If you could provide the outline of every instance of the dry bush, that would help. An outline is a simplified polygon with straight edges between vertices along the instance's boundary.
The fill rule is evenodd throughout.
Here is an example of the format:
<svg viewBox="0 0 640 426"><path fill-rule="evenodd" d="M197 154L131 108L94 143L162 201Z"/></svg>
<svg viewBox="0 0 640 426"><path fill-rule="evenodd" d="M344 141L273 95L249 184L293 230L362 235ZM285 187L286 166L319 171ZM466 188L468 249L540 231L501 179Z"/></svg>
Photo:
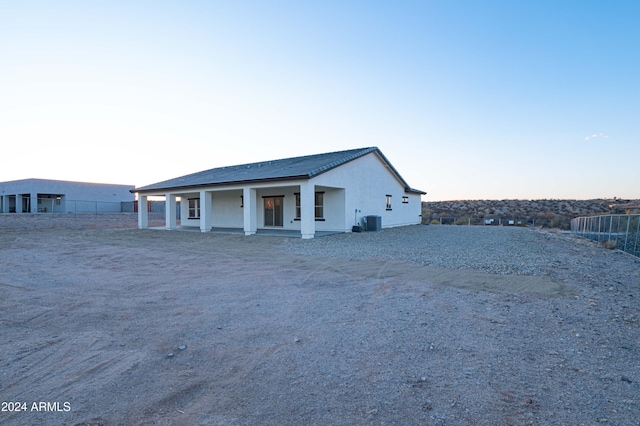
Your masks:
<svg viewBox="0 0 640 426"><path fill-rule="evenodd" d="M617 248L617 242L614 240L607 240L600 242L600 243L604 248L612 250Z"/></svg>

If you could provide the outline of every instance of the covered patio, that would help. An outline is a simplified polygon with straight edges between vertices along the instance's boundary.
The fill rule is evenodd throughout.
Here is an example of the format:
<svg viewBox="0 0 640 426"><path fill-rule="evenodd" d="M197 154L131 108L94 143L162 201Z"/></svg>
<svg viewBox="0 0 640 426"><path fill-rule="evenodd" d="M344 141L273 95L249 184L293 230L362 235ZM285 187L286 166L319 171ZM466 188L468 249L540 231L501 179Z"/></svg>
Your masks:
<svg viewBox="0 0 640 426"><path fill-rule="evenodd" d="M346 232L345 192L344 188L313 185L308 181L281 184L208 188L196 191L192 189L165 193L147 193L138 195L138 205L146 205L150 198L165 200L165 226L160 229L226 233L249 235L269 235L308 238ZM139 228L149 228L148 209L138 208Z"/></svg>

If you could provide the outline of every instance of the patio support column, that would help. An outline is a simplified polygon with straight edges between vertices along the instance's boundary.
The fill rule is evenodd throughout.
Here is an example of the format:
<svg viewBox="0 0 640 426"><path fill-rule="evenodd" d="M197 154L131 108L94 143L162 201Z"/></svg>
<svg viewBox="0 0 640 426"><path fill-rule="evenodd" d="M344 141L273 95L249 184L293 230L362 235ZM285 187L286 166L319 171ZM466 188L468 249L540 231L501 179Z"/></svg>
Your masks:
<svg viewBox="0 0 640 426"><path fill-rule="evenodd" d="M31 193L30 196L30 202L31 212L33 213L37 213L38 211L38 200L37 193Z"/></svg>
<svg viewBox="0 0 640 426"><path fill-rule="evenodd" d="M2 213L9 213L9 196L7 195L3 195L2 198Z"/></svg>
<svg viewBox="0 0 640 426"><path fill-rule="evenodd" d="M177 226L176 215L176 195L172 194L165 194L165 226L167 230L175 230Z"/></svg>
<svg viewBox="0 0 640 426"><path fill-rule="evenodd" d="M21 213L23 212L22 207L23 209L23 196L20 194L16 194L15 197L15 212L17 213Z"/></svg>
<svg viewBox="0 0 640 426"><path fill-rule="evenodd" d="M201 232L210 232L212 229L212 211L213 207L212 192L200 191L200 228Z"/></svg>
<svg viewBox="0 0 640 426"><path fill-rule="evenodd" d="M138 225L139 229L148 229L148 209L147 196L138 194Z"/></svg>
<svg viewBox="0 0 640 426"><path fill-rule="evenodd" d="M314 238L315 232L315 185L308 181L300 185L300 203L301 213L300 211L301 219L301 237L304 239L309 239Z"/></svg>
<svg viewBox="0 0 640 426"><path fill-rule="evenodd" d="M257 207L256 190L252 188L246 187L243 190L243 216L244 232L246 236L253 235L256 233L257 229L256 219L257 213Z"/></svg>

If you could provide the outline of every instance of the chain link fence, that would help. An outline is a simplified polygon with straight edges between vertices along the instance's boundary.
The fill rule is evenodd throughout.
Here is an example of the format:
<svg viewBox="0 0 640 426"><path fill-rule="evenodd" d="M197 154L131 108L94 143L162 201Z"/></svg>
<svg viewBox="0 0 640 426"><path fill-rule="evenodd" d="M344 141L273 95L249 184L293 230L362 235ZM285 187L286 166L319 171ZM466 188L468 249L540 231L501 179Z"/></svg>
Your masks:
<svg viewBox="0 0 640 426"><path fill-rule="evenodd" d="M2 206L0 212L7 213L44 213L48 214L59 213L88 214L117 213L136 213L138 209L137 201L132 201L110 202L102 201L70 200L63 197L48 197L33 199L26 196L16 200L11 199L7 204ZM153 201L149 200L147 204L147 210L151 213L165 214L165 201ZM180 214L179 207L176 214ZM35 199L37 204L33 205Z"/></svg>
<svg viewBox="0 0 640 426"><path fill-rule="evenodd" d="M35 199L25 196L3 200L2 212L7 213L109 213L119 213L134 212L134 202L111 202L97 201L75 200L69 200L63 197L39 197Z"/></svg>
<svg viewBox="0 0 640 426"><path fill-rule="evenodd" d="M423 224L459 225L472 226L531 226L535 225L535 221L517 218L517 219L502 217L481 218L465 216L461 217L455 216L443 216L433 215L431 218L423 216Z"/></svg>
<svg viewBox="0 0 640 426"><path fill-rule="evenodd" d="M587 238L602 244L608 248L621 250L634 256L640 257L640 214L614 214L610 215L605 215L586 217L579 217L571 220L571 233Z"/></svg>
<svg viewBox="0 0 640 426"><path fill-rule="evenodd" d="M68 200L63 197L38 197L36 206L36 200L29 197L24 197L18 200L18 206L13 200L0 208L0 231L27 229L40 229L59 228L70 229L105 228L138 228L138 208L137 201L119 202L86 201L80 200ZM149 201L147 206L149 225L153 227L164 226L165 222L165 201Z"/></svg>

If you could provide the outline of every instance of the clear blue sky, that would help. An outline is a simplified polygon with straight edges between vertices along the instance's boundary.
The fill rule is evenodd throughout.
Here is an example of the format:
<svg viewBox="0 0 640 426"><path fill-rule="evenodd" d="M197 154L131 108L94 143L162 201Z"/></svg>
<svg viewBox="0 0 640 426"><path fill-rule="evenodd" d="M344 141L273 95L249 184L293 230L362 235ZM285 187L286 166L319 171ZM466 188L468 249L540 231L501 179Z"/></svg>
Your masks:
<svg viewBox="0 0 640 426"><path fill-rule="evenodd" d="M213 167L377 145L412 186L429 192L422 200L640 197L640 0L372 1L18 1L0 0L0 182L31 177L143 185Z"/></svg>

